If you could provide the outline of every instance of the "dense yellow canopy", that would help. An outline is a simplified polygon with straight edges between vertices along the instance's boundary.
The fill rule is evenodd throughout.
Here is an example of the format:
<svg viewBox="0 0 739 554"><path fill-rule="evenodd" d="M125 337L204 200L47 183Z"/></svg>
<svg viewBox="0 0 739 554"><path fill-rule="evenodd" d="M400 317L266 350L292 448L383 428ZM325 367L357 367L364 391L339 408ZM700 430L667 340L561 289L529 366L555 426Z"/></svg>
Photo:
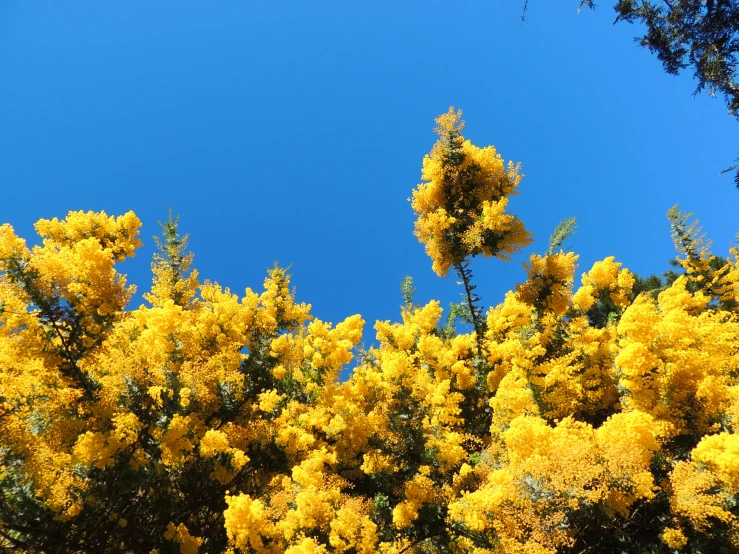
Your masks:
<svg viewBox="0 0 739 554"><path fill-rule="evenodd" d="M637 294L638 279L609 256L576 280L576 254L531 255L526 280L486 312L485 334L441 332L441 304L405 305L398 323L376 322L373 348L362 349L364 319L355 314L335 326L312 317L309 305L297 302L285 270L271 270L260 293L247 288L243 296L198 278L174 230L156 261L148 306L129 307L132 290L115 265L140 247L137 216L71 211L64 220L40 220L36 227L44 242L30 250L8 224L0 228L0 545L24 552L133 552L388 553L553 554L559 552L608 552L620 540L662 549L739 548L739 438L739 251L718 267L706 248L685 251L679 261L688 271L663 288ZM462 259L479 253L504 259L531 240L522 223L504 210L520 179L518 167L504 163L492 147L480 149L462 140L460 114L452 110L438 119L440 140L424 162L424 182L413 194L418 233L441 275ZM339 374L354 363L349 379L340 383Z"/></svg>

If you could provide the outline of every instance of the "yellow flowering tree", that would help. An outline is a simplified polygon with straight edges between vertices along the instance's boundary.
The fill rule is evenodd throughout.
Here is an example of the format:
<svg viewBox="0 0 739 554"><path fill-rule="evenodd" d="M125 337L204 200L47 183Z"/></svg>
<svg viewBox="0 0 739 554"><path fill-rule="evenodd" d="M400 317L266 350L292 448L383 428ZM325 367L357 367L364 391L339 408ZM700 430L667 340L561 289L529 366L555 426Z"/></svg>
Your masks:
<svg viewBox="0 0 739 554"><path fill-rule="evenodd" d="M492 148L478 149L462 139L460 113L451 110L437 120L440 139L424 163L423 182L414 193L418 235L441 276L452 269L462 276L472 331L461 333L444 316L440 303L414 304L412 281L405 279L399 322L376 321L373 347L358 352L365 322L356 314L335 325L313 318L309 305L297 301L287 273L278 266L269 272L259 293L247 288L242 297L199 277L176 218L164 222L146 306L130 307L133 290L116 266L140 246L137 216L71 211L64 220L41 220L35 225L43 243L30 249L8 224L0 226L0 550L29 553L313 553L382 554L729 553L739 552L739 251L734 247L729 260L713 255L690 217L673 208L669 215L683 273L643 280L608 256L577 277L577 255L561 248L575 221L566 219L555 232L545 253L530 255L525 280L485 313L474 296L466 264L476 254L505 259L532 240L521 223L505 209L521 177L517 166L505 165ZM353 363L348 380L338 378Z"/></svg>

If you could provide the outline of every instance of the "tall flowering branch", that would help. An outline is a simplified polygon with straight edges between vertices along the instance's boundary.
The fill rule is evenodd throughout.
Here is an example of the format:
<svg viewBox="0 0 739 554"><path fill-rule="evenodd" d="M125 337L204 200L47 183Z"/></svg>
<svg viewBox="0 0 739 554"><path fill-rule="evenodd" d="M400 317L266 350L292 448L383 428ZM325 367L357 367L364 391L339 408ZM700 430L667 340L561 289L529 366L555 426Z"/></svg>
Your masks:
<svg viewBox="0 0 739 554"><path fill-rule="evenodd" d="M532 242L532 237L518 218L506 211L510 196L517 194L516 189L521 179L520 164L506 163L493 146L481 148L464 139L462 113L451 108L436 119L436 133L439 137L432 150L424 159L422 173L423 182L413 191L412 206L418 217L415 226L415 234L425 246L427 254L432 258L434 271L443 278L453 267L465 288L465 298L478 339L478 354L482 354L481 341L485 328L480 299L474 292L469 265L470 258L479 255L507 260L516 252Z"/></svg>

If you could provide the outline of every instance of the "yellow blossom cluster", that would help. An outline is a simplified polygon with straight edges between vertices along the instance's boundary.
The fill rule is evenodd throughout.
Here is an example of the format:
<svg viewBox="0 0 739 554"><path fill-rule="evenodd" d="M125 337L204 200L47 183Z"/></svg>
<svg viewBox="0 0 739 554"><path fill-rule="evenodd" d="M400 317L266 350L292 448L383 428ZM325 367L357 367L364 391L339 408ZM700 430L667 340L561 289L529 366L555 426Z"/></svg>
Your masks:
<svg viewBox="0 0 739 554"><path fill-rule="evenodd" d="M543 313L550 312L558 316L564 315L569 305L576 261L578 257L573 253L560 253L547 256L540 256L536 254L532 254L529 265L524 264L528 277L527 281L516 289L519 298L527 304L535 306Z"/></svg>
<svg viewBox="0 0 739 554"><path fill-rule="evenodd" d="M521 179L520 166L511 162L506 164L493 146L478 148L460 134L465 123L461 119L462 112L450 108L448 112L436 118L439 139L429 155L424 158L422 176L424 180L413 193L412 206L418 217L415 234L424 245L433 262L433 269L439 276L445 276L452 267L462 262L465 257L481 254L487 257L493 256L508 260L512 254L531 243L532 239L519 219L506 211L510 196L517 194L516 189Z"/></svg>
<svg viewBox="0 0 739 554"><path fill-rule="evenodd" d="M626 269L620 269L621 264L615 261L615 257L612 256L594 264L592 270L582 276L582 285L575 294L573 300L574 305L580 310L587 311L598 301L609 300L619 307L623 308L629 305L629 296L635 281L633 275Z"/></svg>

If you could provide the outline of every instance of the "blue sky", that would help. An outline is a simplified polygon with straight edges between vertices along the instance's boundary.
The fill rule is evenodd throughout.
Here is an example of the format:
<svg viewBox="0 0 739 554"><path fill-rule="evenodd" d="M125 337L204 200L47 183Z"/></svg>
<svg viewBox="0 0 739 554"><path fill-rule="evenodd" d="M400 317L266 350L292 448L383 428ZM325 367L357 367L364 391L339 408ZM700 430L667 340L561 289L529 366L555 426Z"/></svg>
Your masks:
<svg viewBox="0 0 739 554"><path fill-rule="evenodd" d="M638 273L663 272L674 253L664 212L675 203L699 215L717 253L725 255L739 225L739 197L730 176L718 177L739 151L739 124L728 117L722 100L691 96L696 85L689 76L667 76L655 58L632 42L639 28L613 22L615 14L608 4L577 14L577 2L530 1L526 24L520 25L520 1L287 2L100 1L42 2L31 0L4 0L0 7L0 222L10 222L23 237L34 239L32 224L39 218L62 217L70 210L135 211L143 222L144 249L121 267L142 292L149 286L153 236L172 205L190 239L200 274L241 294L247 286L259 290L267 268L275 261L290 266L299 299L313 304L315 315L334 322L360 312L371 325L376 319L398 319L401 277L409 273L416 279L418 301L459 299L454 277L439 279L412 232L414 217L407 199L420 178L421 159L434 143L433 118L453 105L464 110L467 137L480 146L493 144L506 159L522 162L525 176L512 206L538 240L511 263L480 259L472 262L479 292L489 307L525 277L520 264L532 251L543 252L552 229L562 217L576 216L580 227L568 244L580 254L581 271L610 254ZM364 338L371 343L375 333L368 327Z"/></svg>

